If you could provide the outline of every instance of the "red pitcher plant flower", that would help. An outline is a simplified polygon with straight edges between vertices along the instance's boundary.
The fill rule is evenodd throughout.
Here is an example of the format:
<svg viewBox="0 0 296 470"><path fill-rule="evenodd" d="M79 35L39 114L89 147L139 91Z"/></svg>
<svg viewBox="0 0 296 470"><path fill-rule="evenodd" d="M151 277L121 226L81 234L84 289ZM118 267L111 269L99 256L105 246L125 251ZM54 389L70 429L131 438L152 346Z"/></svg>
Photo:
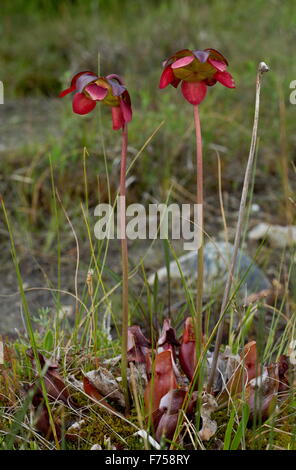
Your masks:
<svg viewBox="0 0 296 470"><path fill-rule="evenodd" d="M72 103L73 111L78 114L83 115L88 113L94 109L97 102L101 102L111 108L113 124L113 129L116 130L122 129L121 165L120 170L119 207L121 234L120 233L121 245L122 273L122 355L121 368L122 382L125 394L126 408L128 412L129 406L129 395L127 378L128 332L128 252L126 232L126 170L128 138L127 124L132 120L132 110L130 96L121 77L115 74L100 77L90 71L84 71L75 75L72 79L70 87L60 93L60 98L72 92L75 92ZM96 344L96 339L94 336L94 344Z"/></svg>
<svg viewBox="0 0 296 470"><path fill-rule="evenodd" d="M182 81L181 87L183 95L187 101L194 105L200 104L206 96L207 90L207 86L212 86L219 82L223 85L229 88L235 88L234 80L231 75L227 70L228 63L225 57L219 52L214 49L194 50L184 49L176 53L164 62L164 69L160 79L159 88L165 88L170 84L176 88Z"/></svg>
<svg viewBox="0 0 296 470"><path fill-rule="evenodd" d="M201 353L202 341L202 308L203 286L203 195L203 174L202 141L198 105L202 102L206 95L208 86L212 86L218 82L229 88L235 88L234 80L227 70L228 63L225 57L219 52L211 48L203 50L196 50L184 49L175 53L163 63L164 69L160 78L159 87L161 89L165 88L170 84L176 88L181 82L181 87L183 95L188 102L194 105L194 116L196 139L197 192L196 202L199 207L199 215L198 228L200 232L199 238L200 243L197 247L198 266L195 325L196 337L197 354Z"/></svg>
<svg viewBox="0 0 296 470"><path fill-rule="evenodd" d="M123 128L125 124L131 121L132 117L132 110L130 97L121 77L119 75L113 74L103 77L99 77L95 74L89 71L85 71L77 74L72 78L71 86L60 93L60 98L72 92L76 92L73 97L72 106L74 112L81 115L87 114L94 109L98 101L103 103L111 108L113 124L113 129L116 130Z"/></svg>

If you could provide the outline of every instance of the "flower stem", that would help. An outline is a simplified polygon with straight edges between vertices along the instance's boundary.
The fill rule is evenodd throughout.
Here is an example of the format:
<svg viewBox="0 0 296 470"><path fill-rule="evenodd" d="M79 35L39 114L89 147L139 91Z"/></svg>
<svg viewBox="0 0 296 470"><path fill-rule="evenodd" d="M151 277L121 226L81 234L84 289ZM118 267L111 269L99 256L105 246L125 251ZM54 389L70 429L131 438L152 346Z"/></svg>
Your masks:
<svg viewBox="0 0 296 470"><path fill-rule="evenodd" d="M125 124L122 131L122 147L121 160L120 183L120 218L121 240L122 270L122 349L121 372L123 389L125 397L126 410L127 414L129 410L129 394L127 376L127 352L128 330L128 254L128 250L126 234L126 168L127 152L128 136L127 125Z"/></svg>
<svg viewBox="0 0 296 470"><path fill-rule="evenodd" d="M202 145L201 129L200 124L198 105L194 105L194 117L196 137L196 154L197 176L197 196L196 201L198 208L198 222L199 238L198 236L199 243L197 257L197 285L196 308L196 335L197 355L200 356L202 345L202 309L203 287L204 256L203 249L203 168Z"/></svg>

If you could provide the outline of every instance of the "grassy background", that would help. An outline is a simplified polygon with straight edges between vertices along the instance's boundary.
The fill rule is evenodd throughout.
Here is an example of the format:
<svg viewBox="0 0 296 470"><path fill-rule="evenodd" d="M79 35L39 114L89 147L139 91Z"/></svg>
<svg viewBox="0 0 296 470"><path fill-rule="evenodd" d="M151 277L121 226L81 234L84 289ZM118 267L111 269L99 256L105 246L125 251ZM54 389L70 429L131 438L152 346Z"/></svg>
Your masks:
<svg viewBox="0 0 296 470"><path fill-rule="evenodd" d="M208 96L201 109L207 171L210 185L216 186L215 170L216 156L209 144L223 145L226 149L223 158L225 183L233 190L242 178L242 165L247 155L253 111L254 83L257 64L261 60L266 61L272 70L264 85L261 113L259 169L267 176L275 176L279 184L282 166L280 162L284 152L291 163L295 157L295 137L293 128L295 109L289 102L289 84L296 76L296 65L292 59L294 54L296 13L294 1L223 1L215 0L203 1L183 0L159 1L105 0L66 1L16 0L12 2L2 2L0 59L1 63L1 79L4 83L6 100L33 96L55 98L76 71L87 69L97 70L97 57L99 52L102 73L119 73L123 75L131 93L135 111L134 120L130 127L130 142L132 147L139 148L162 120L166 120L165 126L143 155L137 169L138 187L158 196L159 189L166 192L169 178L178 177L187 188L192 182L193 173L186 170L192 159L193 135L185 133L192 121L192 109L174 89L157 90L162 61L174 51L185 47L202 49L212 47L222 51L229 60L237 85L236 90L229 90L219 85L209 90ZM57 104L56 119L63 129L61 146L53 141L46 151L52 151L61 168L80 156L82 143L89 145L91 151L98 151L94 144L98 128L92 116L85 117L71 116L69 98ZM104 113L104 132L113 147L116 140L109 130L108 109ZM281 142L279 103L286 106L282 131L286 136L285 143ZM272 202L280 209L278 195Z"/></svg>
<svg viewBox="0 0 296 470"><path fill-rule="evenodd" d="M159 90L158 85L163 60L179 49L212 47L220 50L229 59L229 69L238 86L234 91L218 85L209 89L207 98L200 107L204 146L206 215L206 231L215 237L223 227L219 208L216 146L220 148L225 209L231 227L235 222L250 140L254 108L255 75L258 62L263 60L272 68L263 83L259 130L260 139L254 201L260 206L260 212L250 223L261 221L284 224L293 220L294 206L289 198L294 198L295 123L295 106L289 103L290 82L296 78L294 55L296 10L294 1L265 0L247 1L145 0L88 0L66 1L16 0L1 2L0 37L1 76L5 89L5 106L0 108L3 123L10 104L13 117L2 131L12 133L16 143L15 150L2 150L0 190L13 221L17 245L21 255L56 255L56 209L53 201L49 156L53 165L55 184L80 240L82 257L88 264L89 254L80 204L85 201L83 165L83 147L88 148L87 171L90 208L108 199L107 178L103 155L104 146L107 154L107 165L112 198L118 185L120 146L120 134L111 130L110 109L102 107L100 118L98 110L84 117L74 115L71 110L71 98L57 99L59 92L68 85L73 74L84 69L97 70L99 53L101 74L118 73L124 76L132 98L135 117L129 127L129 142L130 158L136 154L163 120L163 125L141 154L131 174L134 180L128 191L129 202L165 201L175 180L181 186L172 193L171 200L190 203L195 192L193 109L174 88ZM61 253L67 259L75 248L72 232L64 224L61 239ZM31 179L29 184L11 179L14 174ZM274 255L270 250L262 262L267 266ZM31 114L36 115L33 128L26 125ZM9 240L3 230L0 235L4 244ZM49 266L55 266L54 258L49 258ZM2 257L10 258L8 249ZM27 138L25 147L22 139L25 134Z"/></svg>

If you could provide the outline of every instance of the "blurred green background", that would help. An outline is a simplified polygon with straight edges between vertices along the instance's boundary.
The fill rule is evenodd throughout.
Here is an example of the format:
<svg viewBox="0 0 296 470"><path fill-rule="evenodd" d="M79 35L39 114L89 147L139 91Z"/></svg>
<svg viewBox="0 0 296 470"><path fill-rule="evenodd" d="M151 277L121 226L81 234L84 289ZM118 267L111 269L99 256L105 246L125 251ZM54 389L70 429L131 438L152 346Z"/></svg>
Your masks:
<svg viewBox="0 0 296 470"><path fill-rule="evenodd" d="M292 168L290 164L295 158L295 107L289 103L290 82L296 78L295 48L296 32L295 1L263 0L244 1L194 0L83 0L26 0L5 1L1 1L1 41L0 48L1 76L5 89L5 101L18 100L21 108L22 99L35 98L52 100L68 84L73 74L81 70L97 70L99 53L101 74L116 73L123 75L131 93L134 109L134 119L130 127L130 146L137 152L163 119L165 124L142 155L135 170L137 181L136 198L146 191L156 197L164 197L173 177L188 190L194 182L193 161L192 109L172 87L159 91L158 84L162 61L178 49L212 47L221 51L229 60L229 69L238 84L235 90L226 89L219 84L209 90L207 98L200 107L205 151L207 185L209 193L217 187L217 170L215 146L221 146L223 166L223 183L226 190L235 190L243 178L243 165L247 156L252 123L256 66L263 59L272 69L264 83L261 109L259 167L258 191L262 191L262 201L270 198L283 179L283 158L288 159L288 173ZM71 101L69 96L53 105L34 105L37 114L44 123L40 132L45 138L38 148L39 158L31 177L39 173L50 152L60 171L71 168L74 161L81 160L82 147L86 145L90 153L101 154L96 136L100 133L98 123L92 114L83 118L71 114ZM103 109L103 130L108 149L118 153L119 137L110 131L109 109ZM277 194L273 202L281 219L281 197ZM29 149L20 156L22 162L31 157ZM34 131L32 131L28 147L34 147ZM93 160L92 164L95 172L98 163ZM60 131L58 139L54 132L55 128ZM47 121L54 127L47 129Z"/></svg>
<svg viewBox="0 0 296 470"><path fill-rule="evenodd" d="M164 202L173 186L170 198L176 202L192 202L195 192L195 149L192 106L183 99L179 90L169 87L164 90L157 89L163 60L176 51L185 48L203 49L209 47L220 50L229 60L229 69L237 84L237 89L227 89L219 84L209 89L207 97L200 107L204 149L205 175L206 231L215 238L223 228L218 195L217 149L221 157L223 198L229 227L235 226L242 182L249 149L253 121L256 71L259 61L265 61L272 69L264 78L260 113L258 157L254 199L260 210L251 216L251 225L260 221L285 224L294 220L295 158L295 120L296 106L290 103L290 82L296 79L295 45L296 37L296 4L294 0L169 0L13 0L1 0L0 80L4 83L5 104L0 106L0 191L13 222L14 234L21 259L33 254L44 267L44 257L50 267L56 266L56 220L49 157L52 162L55 184L79 238L81 258L89 263L89 248L80 204L86 202L83 167L83 148L87 149L86 163L90 208L108 199L108 181L103 155L106 149L111 198L115 193L118 183L120 155L120 132L113 132L109 109L98 105L94 112L82 117L72 113L70 96L59 100L58 93L69 85L72 76L80 70L97 70L99 59L101 74L118 73L124 77L132 98L134 117L129 127L129 159L135 156L162 122L162 126L141 153L131 173L128 202ZM60 248L65 260L75 261L75 244L71 230L63 218ZM2 275L5 282L8 272L13 273L13 267L4 263L10 256L8 249L2 252ZM2 246L8 248L7 232L1 227L0 238ZM63 286L69 277L73 278L73 264L63 274ZM156 254L151 267L158 267L162 262ZM12 273L8 293L15 281ZM139 262L140 247L134 258ZM118 269L118 256L112 259ZM85 284L85 272L80 283ZM25 265L31 266L31 257Z"/></svg>

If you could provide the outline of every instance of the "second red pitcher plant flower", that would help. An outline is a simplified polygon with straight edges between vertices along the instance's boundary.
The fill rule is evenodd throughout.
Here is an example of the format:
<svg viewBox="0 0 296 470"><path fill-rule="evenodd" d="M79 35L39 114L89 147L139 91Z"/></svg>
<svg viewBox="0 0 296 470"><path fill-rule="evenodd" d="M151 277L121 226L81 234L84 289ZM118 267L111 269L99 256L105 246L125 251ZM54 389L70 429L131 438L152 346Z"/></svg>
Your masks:
<svg viewBox="0 0 296 470"><path fill-rule="evenodd" d="M187 101L194 105L200 104L206 96L208 86L212 86L219 82L223 85L229 88L235 88L235 84L231 75L227 70L228 62L222 54L214 49L208 49L202 50L193 50L185 49L177 52L164 62L164 69L160 79L159 88L165 88L170 84L176 88L182 81L181 87L183 95Z"/></svg>
<svg viewBox="0 0 296 470"><path fill-rule="evenodd" d="M132 117L132 110L130 97L121 77L119 75L113 74L103 77L99 77L92 72L88 71L77 73L72 79L71 86L60 93L60 98L72 92L76 92L73 97L72 106L75 113L83 115L92 111L95 107L98 101L103 103L111 108L113 124L113 129L116 130L123 128L125 124L131 121Z"/></svg>
<svg viewBox="0 0 296 470"><path fill-rule="evenodd" d="M184 49L175 53L163 63L164 69L161 75L159 85L160 90L167 87L170 84L176 88L181 82L181 87L184 98L194 106L194 116L196 140L196 163L197 175L196 184L197 190L196 199L196 203L199 208L199 215L198 228L200 232L200 236L201 244L197 246L198 266L196 305L196 316L194 323L194 328L196 335L196 351L198 356L200 355L202 346L202 310L203 306L202 302L203 294L203 228L203 172L202 141L201 130L198 106L204 99L206 95L208 86L212 86L219 82L223 85L229 88L234 88L235 84L233 78L227 70L228 63L225 57L215 49L209 48L202 50L196 50ZM192 375L192 367L186 373ZM193 346L189 343L186 347L184 343L184 348Z"/></svg>

